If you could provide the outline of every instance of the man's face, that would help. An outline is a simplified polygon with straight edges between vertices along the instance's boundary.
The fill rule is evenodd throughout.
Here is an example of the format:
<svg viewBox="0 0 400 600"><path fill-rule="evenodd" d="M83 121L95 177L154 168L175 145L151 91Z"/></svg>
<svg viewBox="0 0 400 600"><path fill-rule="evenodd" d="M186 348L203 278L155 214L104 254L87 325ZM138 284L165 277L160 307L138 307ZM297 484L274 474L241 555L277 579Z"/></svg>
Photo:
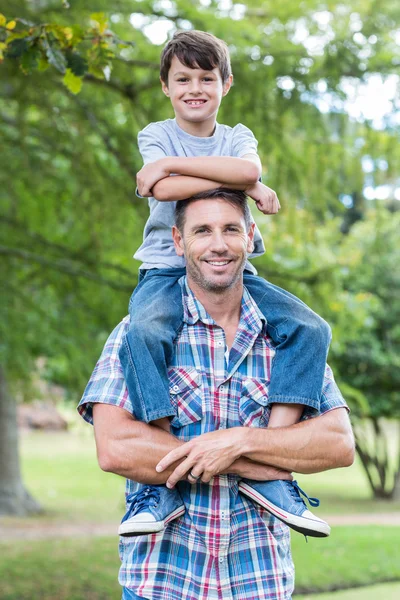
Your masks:
<svg viewBox="0 0 400 600"><path fill-rule="evenodd" d="M176 117L179 126L184 129L187 123L201 123L215 120L222 98L228 92L232 82L232 77L224 85L218 68L208 71L198 68L193 69L184 65L175 55L171 62L171 66L168 75L168 82L161 82L164 93L170 98Z"/></svg>
<svg viewBox="0 0 400 600"><path fill-rule="evenodd" d="M203 290L222 293L242 280L242 275L247 256L253 249L254 223L247 232L244 216L239 208L221 199L194 201L186 207L185 220L182 233L174 226L172 232L177 255L185 257L189 281L195 283Z"/></svg>

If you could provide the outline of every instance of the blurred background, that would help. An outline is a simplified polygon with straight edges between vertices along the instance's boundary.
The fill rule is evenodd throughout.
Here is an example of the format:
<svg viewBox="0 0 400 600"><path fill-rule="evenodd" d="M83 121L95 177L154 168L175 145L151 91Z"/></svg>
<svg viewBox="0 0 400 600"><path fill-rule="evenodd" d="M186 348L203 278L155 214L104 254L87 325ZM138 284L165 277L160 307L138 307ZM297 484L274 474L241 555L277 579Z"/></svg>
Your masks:
<svg viewBox="0 0 400 600"><path fill-rule="evenodd" d="M133 260L148 214L147 202L135 197L135 173L142 167L135 136L148 123L173 116L170 104L160 92L158 65L161 48L177 29L199 29L211 32L229 43L235 84L220 108L218 121L232 126L240 121L253 130L259 142L264 182L277 191L283 210L271 218L252 210L266 242L267 252L254 263L262 276L299 296L331 324L334 336L328 361L351 408L358 453L355 467L300 479L309 493L321 499L320 515L329 518L334 529L329 540L308 540L292 534L298 596L344 600L400 597L400 577L400 107L400 4L395 0L316 1L146 0L0 0L0 284L0 599L111 599L119 597L116 528L123 512L123 480L99 471L90 427L79 420L74 411L108 334L126 313L130 294L137 282L138 263ZM332 594L333 590L382 585Z"/></svg>

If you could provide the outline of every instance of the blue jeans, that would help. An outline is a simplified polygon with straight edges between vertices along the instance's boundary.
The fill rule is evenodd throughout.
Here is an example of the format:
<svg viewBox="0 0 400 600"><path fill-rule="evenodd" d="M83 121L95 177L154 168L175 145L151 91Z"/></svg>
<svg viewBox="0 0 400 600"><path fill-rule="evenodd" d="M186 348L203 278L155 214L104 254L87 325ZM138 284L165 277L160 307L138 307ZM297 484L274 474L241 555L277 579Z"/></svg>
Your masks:
<svg viewBox="0 0 400 600"><path fill-rule="evenodd" d="M130 328L123 341L119 354L135 416L145 422L176 415L170 403L167 367L172 361L174 350L174 341L182 325L183 315L181 288L177 282L185 273L185 269L152 269L145 272L131 297L129 308L131 319ZM267 321L267 332L274 344L276 352L273 364L269 389L269 403L294 403L319 409L325 366L331 335L328 324L299 299L288 292L255 275L244 272L244 283Z"/></svg>
<svg viewBox="0 0 400 600"><path fill-rule="evenodd" d="M124 586L122 596L122 600L146 600L142 597L140 597L133 592L133 591L125 587Z"/></svg>

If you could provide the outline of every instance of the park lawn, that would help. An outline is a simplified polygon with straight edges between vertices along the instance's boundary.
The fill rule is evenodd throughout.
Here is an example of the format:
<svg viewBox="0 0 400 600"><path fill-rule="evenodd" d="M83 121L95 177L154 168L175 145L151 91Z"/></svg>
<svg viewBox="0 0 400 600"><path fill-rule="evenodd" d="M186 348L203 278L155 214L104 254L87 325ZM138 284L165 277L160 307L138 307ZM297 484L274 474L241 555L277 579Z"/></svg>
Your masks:
<svg viewBox="0 0 400 600"><path fill-rule="evenodd" d="M77 538L20 542L0 543L0 600L99 600L120 599L120 588L117 582L117 575L119 564L117 549L118 544L117 537L101 538ZM313 591L321 591L387 581L400 581L400 567L399 528L371 527L337 527L329 539L310 539L307 545L302 535L292 534L293 553L296 569L296 590L298 594ZM337 597L329 593L324 600Z"/></svg>
<svg viewBox="0 0 400 600"><path fill-rule="evenodd" d="M376 585L365 588L365 587L339 592L325 594L321 594L302 596L295 595L292 597L298 600L376 600L380 598L383 600L398 600L400 597L400 583L387 583L389 584Z"/></svg>

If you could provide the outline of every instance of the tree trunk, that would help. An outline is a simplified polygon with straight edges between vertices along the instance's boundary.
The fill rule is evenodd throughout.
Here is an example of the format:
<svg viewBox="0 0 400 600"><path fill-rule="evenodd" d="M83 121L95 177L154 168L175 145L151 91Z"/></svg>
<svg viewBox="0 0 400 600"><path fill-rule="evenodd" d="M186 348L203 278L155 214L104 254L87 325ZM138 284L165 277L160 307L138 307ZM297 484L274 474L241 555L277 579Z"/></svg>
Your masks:
<svg viewBox="0 0 400 600"><path fill-rule="evenodd" d="M16 403L8 392L4 370L0 367L0 515L16 515L21 516L41 512L41 507L33 498L25 488L22 481L21 476L19 457Z"/></svg>

